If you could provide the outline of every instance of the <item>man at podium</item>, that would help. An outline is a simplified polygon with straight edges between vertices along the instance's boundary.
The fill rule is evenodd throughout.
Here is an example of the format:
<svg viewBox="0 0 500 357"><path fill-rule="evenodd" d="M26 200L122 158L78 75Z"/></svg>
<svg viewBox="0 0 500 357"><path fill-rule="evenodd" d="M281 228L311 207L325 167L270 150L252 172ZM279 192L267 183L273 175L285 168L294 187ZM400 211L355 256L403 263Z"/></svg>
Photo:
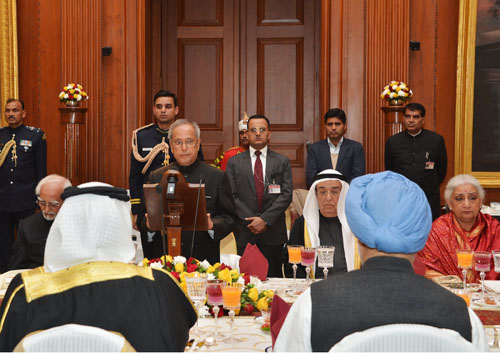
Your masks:
<svg viewBox="0 0 500 357"><path fill-rule="evenodd" d="M199 160L197 156L201 142L199 126L194 122L183 119L179 119L170 127L169 138L172 152L176 158L176 163L154 170L148 177L147 183L159 183L164 173L168 170L179 170L188 183L197 184L201 182L205 184L205 194L207 214L207 218L201 217L197 219L208 219L208 231L196 231L193 249L191 253L192 239L192 231L182 231L181 254L187 258L191 256L200 260L206 259L213 264L220 260L219 241L232 231L232 217L227 213L231 208L232 202L230 198L224 199L223 194L220 189L224 176L222 171ZM153 232L149 231L146 213L145 205L143 202L138 217L138 227L148 230L148 237L149 242L145 243L152 248L149 258L156 258L163 255L163 244L160 232ZM194 202L186 202L183 204L197 204Z"/></svg>

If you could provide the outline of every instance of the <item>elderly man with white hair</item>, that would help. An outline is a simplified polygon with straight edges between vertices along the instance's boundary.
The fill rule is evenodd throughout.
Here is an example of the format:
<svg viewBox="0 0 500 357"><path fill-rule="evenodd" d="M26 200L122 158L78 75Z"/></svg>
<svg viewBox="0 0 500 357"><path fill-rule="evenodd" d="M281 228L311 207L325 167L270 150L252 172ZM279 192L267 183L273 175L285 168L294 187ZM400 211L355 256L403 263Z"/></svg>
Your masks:
<svg viewBox="0 0 500 357"><path fill-rule="evenodd" d="M357 250L356 239L350 229L345 214L345 198L349 189L349 185L346 178L337 171L332 169L322 171L315 176L305 201L303 215L296 220L292 229L287 245L298 245L308 247L317 247L321 245L335 246L334 257L334 267L329 269L329 273L345 272L360 268L361 264ZM287 263L288 259L287 246L285 246L284 257L286 277L292 275L291 265ZM297 277L301 278L305 277L305 267L299 266L297 272ZM315 267L315 276L319 278L323 277L323 271Z"/></svg>
<svg viewBox="0 0 500 357"><path fill-rule="evenodd" d="M37 203L40 208L40 212L38 212L21 220L18 227L17 236L12 248L13 252L8 265L9 270L32 268L38 267L43 265L45 245L49 231L56 216L60 209L63 202L61 195L66 187L71 186L71 182L66 178L59 175L53 174L45 177L37 184L35 191L37 198Z"/></svg>
<svg viewBox="0 0 500 357"><path fill-rule="evenodd" d="M412 266L415 254L424 247L432 222L431 210L423 190L402 175L387 171L358 177L352 181L346 199L346 215L351 229L358 239L359 251L363 265L361 269L332 277L313 284L294 303L286 318L275 344L274 351L313 351L326 352L346 336L378 326L401 323L426 325L453 330L480 350L487 350L484 329L479 319L472 310L468 309L464 300L430 280L414 273ZM300 333L296 332L300 325Z"/></svg>
<svg viewBox="0 0 500 357"><path fill-rule="evenodd" d="M95 182L66 189L62 196L65 201L58 214L50 231L46 246L44 266L18 274L11 282L0 309L0 351L11 351L24 336L32 332L70 323L94 326L122 334L137 351L183 351L189 335L189 330L196 320L196 312L175 278L165 271L129 264L136 252L131 238L132 226L128 194L125 190L101 183Z"/></svg>

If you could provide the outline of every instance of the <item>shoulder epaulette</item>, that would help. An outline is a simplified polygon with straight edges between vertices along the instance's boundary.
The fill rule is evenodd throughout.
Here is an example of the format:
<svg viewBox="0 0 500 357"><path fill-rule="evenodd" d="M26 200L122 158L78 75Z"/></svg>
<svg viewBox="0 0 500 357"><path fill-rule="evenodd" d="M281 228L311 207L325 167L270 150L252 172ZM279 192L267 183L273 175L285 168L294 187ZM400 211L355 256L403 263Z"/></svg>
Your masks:
<svg viewBox="0 0 500 357"><path fill-rule="evenodd" d="M28 130L36 132L40 132L41 130L42 129L31 126L25 126Z"/></svg>
<svg viewBox="0 0 500 357"><path fill-rule="evenodd" d="M145 129L154 125L154 123L151 123L142 127L140 127L133 131L138 132L142 130Z"/></svg>

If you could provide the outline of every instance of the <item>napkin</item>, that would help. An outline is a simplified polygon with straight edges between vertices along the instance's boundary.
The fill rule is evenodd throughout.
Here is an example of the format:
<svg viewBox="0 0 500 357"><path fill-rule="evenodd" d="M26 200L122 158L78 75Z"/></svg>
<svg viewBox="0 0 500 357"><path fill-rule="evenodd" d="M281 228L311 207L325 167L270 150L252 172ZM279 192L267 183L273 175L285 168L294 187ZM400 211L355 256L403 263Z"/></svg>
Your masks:
<svg viewBox="0 0 500 357"><path fill-rule="evenodd" d="M281 298L276 294L275 294L273 299L271 316L270 321L270 327L272 340L272 344L273 348L278 335L290 308L290 305Z"/></svg>
<svg viewBox="0 0 500 357"><path fill-rule="evenodd" d="M244 273L248 275L254 275L263 281L267 279L267 275L268 269L269 264L267 260L262 254L256 245L254 245L247 243L245 250L239 262L240 273Z"/></svg>
<svg viewBox="0 0 500 357"><path fill-rule="evenodd" d="M239 266L239 260L242 258L238 255L234 254L220 254L220 263L222 263L229 266L234 269L236 269L239 271L240 271Z"/></svg>

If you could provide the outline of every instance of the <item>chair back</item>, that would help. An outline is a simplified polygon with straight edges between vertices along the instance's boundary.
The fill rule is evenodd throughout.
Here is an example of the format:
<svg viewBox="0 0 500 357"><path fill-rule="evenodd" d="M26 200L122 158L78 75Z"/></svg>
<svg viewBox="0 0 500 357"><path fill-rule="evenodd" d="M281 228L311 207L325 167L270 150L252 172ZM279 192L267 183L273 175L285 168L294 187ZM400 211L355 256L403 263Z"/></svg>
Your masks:
<svg viewBox="0 0 500 357"><path fill-rule="evenodd" d="M65 325L31 333L24 337L15 348L13 352L136 352L133 348L123 336L116 332L112 332L95 327L74 324Z"/></svg>
<svg viewBox="0 0 500 357"><path fill-rule="evenodd" d="M466 340L457 332L453 330L424 325L414 324L390 324L371 328L364 331L354 333L345 337L331 348L329 352L473 352L477 350L472 343Z"/></svg>

